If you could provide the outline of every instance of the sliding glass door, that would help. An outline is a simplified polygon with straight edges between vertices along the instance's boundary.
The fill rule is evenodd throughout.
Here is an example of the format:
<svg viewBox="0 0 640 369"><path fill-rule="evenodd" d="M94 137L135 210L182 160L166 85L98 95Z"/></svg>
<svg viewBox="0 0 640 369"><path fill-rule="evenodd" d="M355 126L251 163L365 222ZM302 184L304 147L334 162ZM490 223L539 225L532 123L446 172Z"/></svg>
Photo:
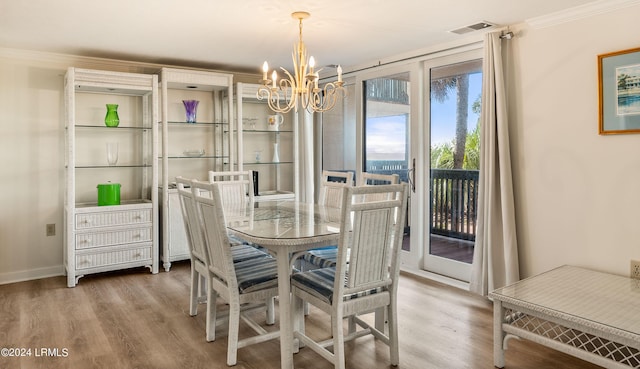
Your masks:
<svg viewBox="0 0 640 369"><path fill-rule="evenodd" d="M470 268L473 258L477 211L479 163L481 88L482 82L482 60L477 51L431 61L426 65L425 73L428 77L429 94L426 95L428 109L429 143L429 194L426 205L429 213L429 225L428 246L425 251L424 268L428 271L469 282Z"/></svg>
<svg viewBox="0 0 640 369"><path fill-rule="evenodd" d="M426 271L464 281L469 280L476 226L478 165L479 161L479 122L481 85L482 49L474 48L463 52L411 62L402 65L383 67L358 72L348 80L348 95L341 106L321 116L320 140L316 153L321 159L318 172L322 169L353 171L356 176L362 172L398 174L401 180L409 183L410 195L401 259L403 269L420 274Z"/></svg>
<svg viewBox="0 0 640 369"><path fill-rule="evenodd" d="M359 148L360 158L359 162L361 171L382 174L397 174L402 182L410 183L409 206L406 219L402 251L402 259L403 267L418 269L421 250L420 224L415 215L418 210L419 193L414 191L413 169L419 154L421 130L417 125L420 120L419 103L419 69L409 65L405 67L397 67L361 75L357 83L362 101L359 112L361 125L358 135L361 139ZM412 228L415 224L419 228L416 234Z"/></svg>

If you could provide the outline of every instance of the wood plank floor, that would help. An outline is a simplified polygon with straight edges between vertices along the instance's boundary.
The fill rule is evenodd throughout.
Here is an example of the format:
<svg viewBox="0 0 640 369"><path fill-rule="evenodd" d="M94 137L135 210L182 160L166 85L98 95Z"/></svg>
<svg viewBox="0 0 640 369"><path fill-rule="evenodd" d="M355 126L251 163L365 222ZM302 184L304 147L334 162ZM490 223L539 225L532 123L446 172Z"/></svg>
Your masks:
<svg viewBox="0 0 640 369"><path fill-rule="evenodd" d="M218 340L207 344L204 335L204 305L200 306L198 315L190 318L188 311L189 263L174 263L170 272L152 275L142 270L83 277L76 288L67 288L65 277L58 277L0 286L0 347L30 348L41 353L41 348L58 349L60 354L67 352L66 357L33 356L27 357L0 357L0 369L14 369L61 368L70 369L108 368L167 369L226 368L226 337L223 326L218 329ZM485 299L467 292L431 281L402 276L399 302L400 368L493 368L492 349L492 304ZM511 340L506 356L507 369L531 369L552 368L583 369L598 367L580 360L530 342ZM390 368L387 346L371 337L364 337L347 344L347 368L358 369ZM279 369L279 344L277 340L239 349L237 369ZM295 368L327 369L333 366L308 349L302 349L294 358ZM313 308L307 320L307 333L318 335L329 326L328 318Z"/></svg>

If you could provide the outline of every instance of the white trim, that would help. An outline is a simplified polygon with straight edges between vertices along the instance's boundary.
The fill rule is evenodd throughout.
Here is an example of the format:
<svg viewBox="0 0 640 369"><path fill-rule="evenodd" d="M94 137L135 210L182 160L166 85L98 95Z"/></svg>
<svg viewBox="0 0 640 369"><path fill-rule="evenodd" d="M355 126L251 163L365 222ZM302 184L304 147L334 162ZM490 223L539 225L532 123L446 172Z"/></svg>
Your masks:
<svg viewBox="0 0 640 369"><path fill-rule="evenodd" d="M440 283L467 291L469 291L469 283L452 278L437 274L426 271L421 269L407 268L403 267L401 270L401 274L408 274L414 276L431 280Z"/></svg>
<svg viewBox="0 0 640 369"><path fill-rule="evenodd" d="M53 267L38 268L14 272L4 273L0 273L0 285L20 282L38 279L53 277L64 276L65 274L63 265L51 266Z"/></svg>
<svg viewBox="0 0 640 369"><path fill-rule="evenodd" d="M537 29L545 28L572 21L593 16L610 12L640 4L640 0L600 0L553 13L538 17L527 19L526 21L532 28Z"/></svg>
<svg viewBox="0 0 640 369"><path fill-rule="evenodd" d="M63 54L41 51L0 47L0 58L29 61L31 65L44 65L50 68L55 67L66 70L70 66L84 68L138 73L155 74L159 74L161 68L166 67L183 69L196 71L215 72L233 74L235 82L252 81L257 81L258 74L230 71L225 71L214 69L187 67L176 65L170 65L131 61L82 56L67 54Z"/></svg>

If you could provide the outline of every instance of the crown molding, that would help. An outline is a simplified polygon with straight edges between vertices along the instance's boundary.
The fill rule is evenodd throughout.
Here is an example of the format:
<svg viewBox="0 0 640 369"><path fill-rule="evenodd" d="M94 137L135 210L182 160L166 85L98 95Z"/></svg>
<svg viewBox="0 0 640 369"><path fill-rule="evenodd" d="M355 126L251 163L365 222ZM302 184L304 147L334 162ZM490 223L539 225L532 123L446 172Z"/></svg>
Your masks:
<svg viewBox="0 0 640 369"><path fill-rule="evenodd" d="M539 29L549 27L568 22L618 10L640 4L640 0L599 0L590 3L538 17L527 19L525 22L535 29Z"/></svg>
<svg viewBox="0 0 640 369"><path fill-rule="evenodd" d="M225 73L230 73L234 75L234 82L245 81L250 81L253 83L258 80L259 73L250 73L199 68L172 65L168 65L122 60L63 54L34 50L7 48L0 47L0 58L15 60L27 63L33 66L41 66L49 68L56 68L65 70L70 66L92 69L109 70L121 72L142 73L148 73L153 74L158 73L162 67L166 67L195 70L200 71L211 71Z"/></svg>

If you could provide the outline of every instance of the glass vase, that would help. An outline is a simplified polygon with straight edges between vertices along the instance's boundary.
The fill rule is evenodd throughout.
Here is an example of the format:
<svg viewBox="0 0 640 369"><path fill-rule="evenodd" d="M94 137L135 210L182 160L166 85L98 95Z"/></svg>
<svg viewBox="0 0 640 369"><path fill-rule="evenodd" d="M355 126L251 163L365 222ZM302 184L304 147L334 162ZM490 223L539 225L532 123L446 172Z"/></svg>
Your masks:
<svg viewBox="0 0 640 369"><path fill-rule="evenodd" d="M189 123L196 123L196 115L197 109L199 102L198 100L183 100L183 102L186 112L186 122Z"/></svg>
<svg viewBox="0 0 640 369"><path fill-rule="evenodd" d="M273 143L273 155L272 162L274 163L278 163L280 162L279 153L279 147L278 143Z"/></svg>
<svg viewBox="0 0 640 369"><path fill-rule="evenodd" d="M109 127L117 127L119 124L119 118L117 110L118 106L117 104L106 104L107 112L105 118L105 125Z"/></svg>

